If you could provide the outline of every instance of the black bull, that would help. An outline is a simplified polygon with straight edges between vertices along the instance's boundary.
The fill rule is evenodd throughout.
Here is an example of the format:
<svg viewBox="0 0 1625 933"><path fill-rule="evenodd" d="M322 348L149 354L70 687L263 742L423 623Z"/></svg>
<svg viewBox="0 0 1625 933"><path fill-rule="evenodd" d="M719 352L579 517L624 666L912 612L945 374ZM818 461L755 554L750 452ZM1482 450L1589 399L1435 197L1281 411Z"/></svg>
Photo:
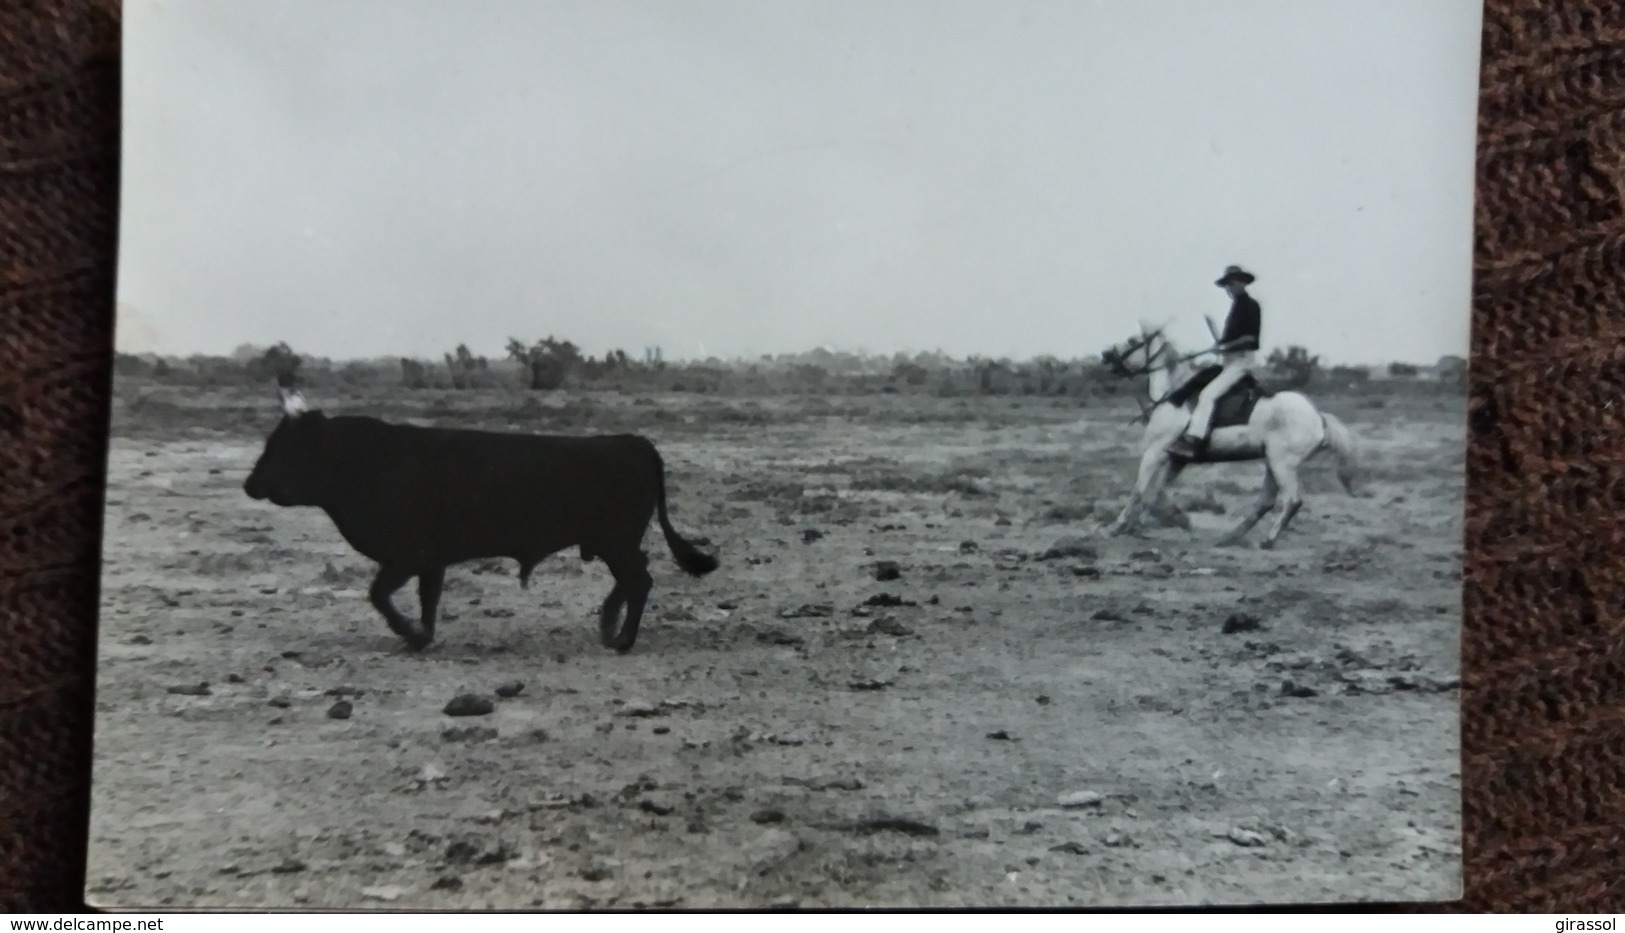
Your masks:
<svg viewBox="0 0 1625 933"><path fill-rule="evenodd" d="M334 416L313 411L285 416L270 436L243 489L249 497L283 506L313 506L325 510L349 545L378 564L369 600L414 651L431 644L447 566L479 558L510 558L519 562L522 586L540 561L566 548L579 547L582 560L603 559L616 581L600 612L603 645L623 652L632 648L653 582L641 542L654 513L678 566L699 577L717 568L717 560L681 537L668 520L663 461L650 440L634 435L583 437L542 436L398 425L367 417ZM394 607L391 596L416 575L422 612L416 625ZM621 607L626 615L616 632Z"/></svg>

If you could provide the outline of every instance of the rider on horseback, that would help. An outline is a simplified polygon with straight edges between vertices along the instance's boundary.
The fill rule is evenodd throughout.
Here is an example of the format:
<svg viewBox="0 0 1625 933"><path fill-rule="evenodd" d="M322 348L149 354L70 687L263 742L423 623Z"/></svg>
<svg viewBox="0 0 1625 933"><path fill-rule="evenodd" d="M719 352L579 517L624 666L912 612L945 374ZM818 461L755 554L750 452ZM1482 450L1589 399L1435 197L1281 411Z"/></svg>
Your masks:
<svg viewBox="0 0 1625 933"><path fill-rule="evenodd" d="M1208 442L1209 428L1217 401L1247 375L1254 365L1254 355L1260 346L1261 312L1259 303L1246 293L1245 286L1253 282L1255 276L1232 264L1215 284L1225 289L1232 299L1232 305L1216 345L1210 352L1219 353L1223 369L1200 393L1192 416L1184 432L1170 444L1168 449L1171 454L1189 459L1198 458Z"/></svg>

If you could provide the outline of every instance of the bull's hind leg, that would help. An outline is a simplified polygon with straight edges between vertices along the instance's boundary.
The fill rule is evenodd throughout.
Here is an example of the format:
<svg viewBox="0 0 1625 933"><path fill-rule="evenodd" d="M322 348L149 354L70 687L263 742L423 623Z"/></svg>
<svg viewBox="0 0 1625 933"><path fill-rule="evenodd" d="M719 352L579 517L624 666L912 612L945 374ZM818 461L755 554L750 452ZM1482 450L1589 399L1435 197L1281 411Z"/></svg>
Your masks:
<svg viewBox="0 0 1625 933"><path fill-rule="evenodd" d="M648 571L648 555L640 549L622 557L604 558L616 580L615 587L606 601L601 619L601 634L604 645L623 653L630 650L636 642L642 615L654 581ZM612 603L625 602L625 615L620 625L618 634L614 634L613 618L618 605L612 608Z"/></svg>
<svg viewBox="0 0 1625 933"><path fill-rule="evenodd" d="M419 626L423 646L432 642L435 636L438 604L443 591L445 568L438 568L421 573L418 578L418 587L421 610Z"/></svg>
<svg viewBox="0 0 1625 933"><path fill-rule="evenodd" d="M423 636L411 620L402 615L393 604L391 598L412 576L411 572L392 566L381 566L369 590L369 597L372 604L384 617L392 631L407 642L408 646L414 650L419 650L427 645L430 639Z"/></svg>
<svg viewBox="0 0 1625 933"><path fill-rule="evenodd" d="M602 604L600 615L600 630L602 643L606 646L612 645L619 626L621 609L626 605L626 597L622 586L617 582Z"/></svg>

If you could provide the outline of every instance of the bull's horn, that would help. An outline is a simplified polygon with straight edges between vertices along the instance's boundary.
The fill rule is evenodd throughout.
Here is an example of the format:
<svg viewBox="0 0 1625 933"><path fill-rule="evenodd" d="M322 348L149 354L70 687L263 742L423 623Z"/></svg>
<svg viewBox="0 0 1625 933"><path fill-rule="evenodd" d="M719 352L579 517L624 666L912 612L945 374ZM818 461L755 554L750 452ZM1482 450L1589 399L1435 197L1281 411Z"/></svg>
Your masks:
<svg viewBox="0 0 1625 933"><path fill-rule="evenodd" d="M296 416L307 411L308 407L301 393L296 388L280 387L279 391L284 413L289 416Z"/></svg>

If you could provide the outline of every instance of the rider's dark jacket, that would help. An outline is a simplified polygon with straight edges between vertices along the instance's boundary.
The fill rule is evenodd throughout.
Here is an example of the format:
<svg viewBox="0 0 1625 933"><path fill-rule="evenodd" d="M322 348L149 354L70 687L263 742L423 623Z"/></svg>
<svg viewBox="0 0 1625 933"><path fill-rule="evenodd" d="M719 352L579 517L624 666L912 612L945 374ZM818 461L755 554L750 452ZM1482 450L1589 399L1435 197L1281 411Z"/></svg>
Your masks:
<svg viewBox="0 0 1625 933"><path fill-rule="evenodd" d="M1261 325L1261 309L1259 303L1248 294L1242 293L1235 297L1219 342L1233 350L1242 351L1256 351L1260 348ZM1232 341L1241 341L1233 347L1229 347Z"/></svg>

